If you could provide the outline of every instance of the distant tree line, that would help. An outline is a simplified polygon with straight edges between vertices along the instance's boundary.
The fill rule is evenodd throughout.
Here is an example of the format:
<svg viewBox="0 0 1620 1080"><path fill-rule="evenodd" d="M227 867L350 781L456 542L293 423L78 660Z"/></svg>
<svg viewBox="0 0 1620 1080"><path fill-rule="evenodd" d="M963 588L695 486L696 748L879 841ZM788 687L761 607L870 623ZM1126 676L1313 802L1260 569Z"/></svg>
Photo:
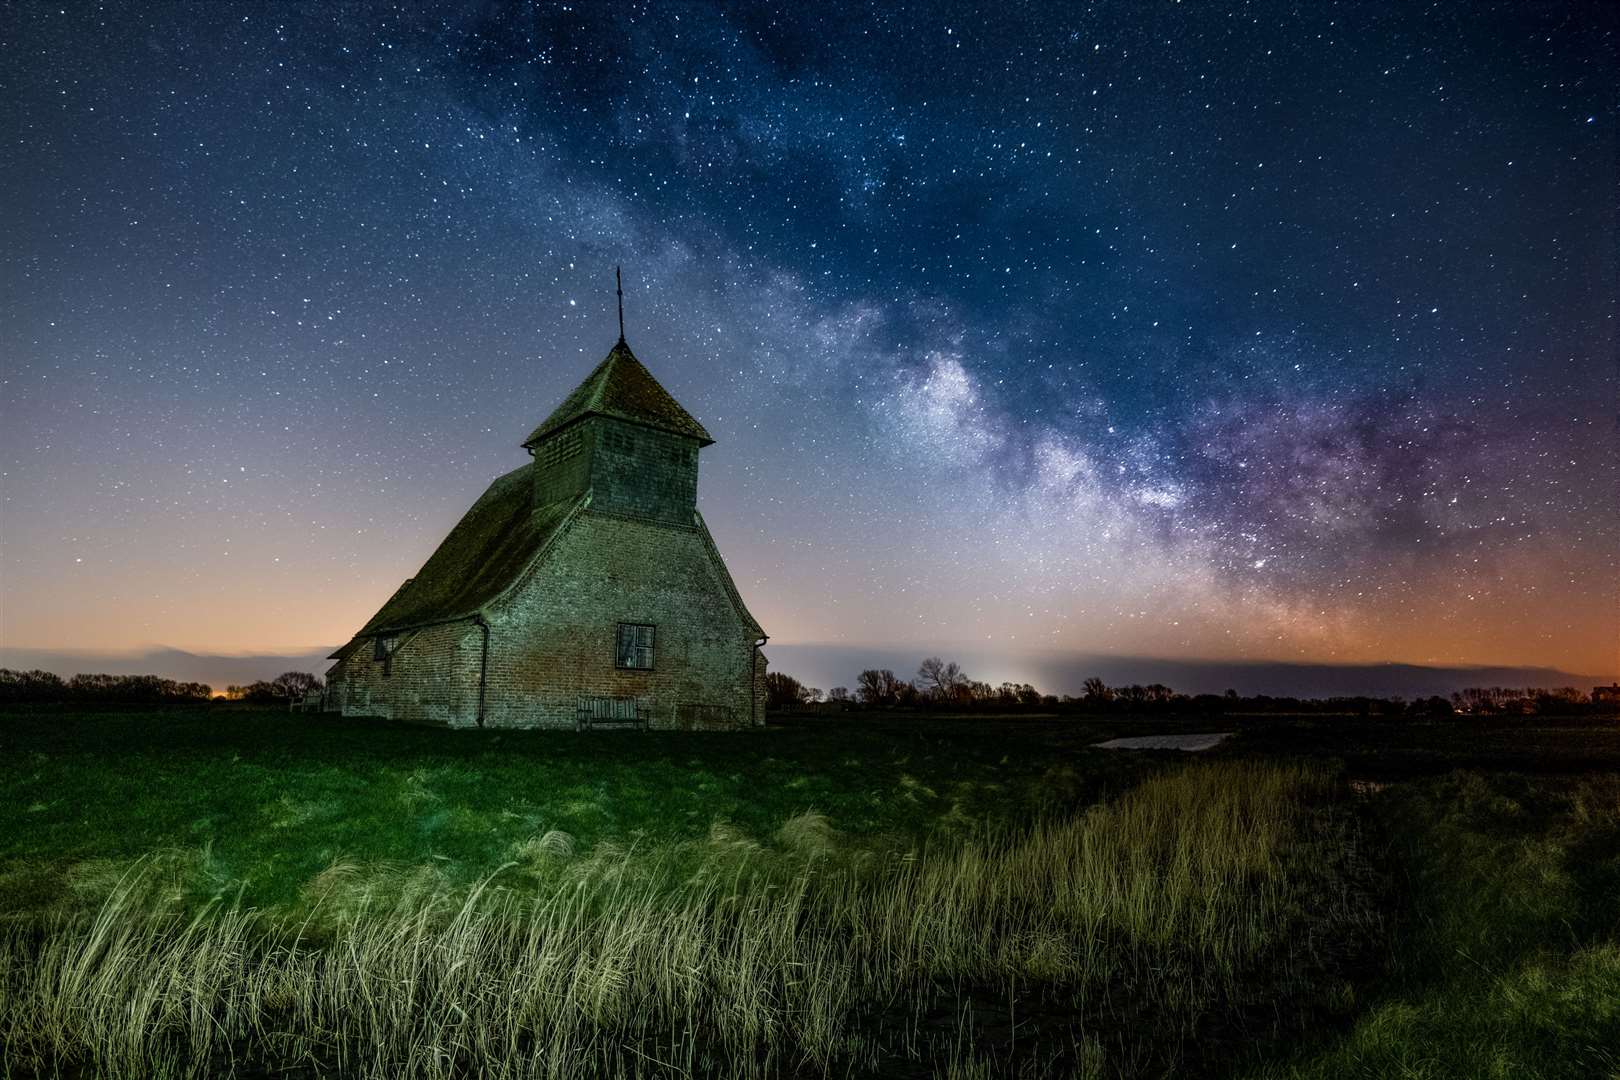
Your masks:
<svg viewBox="0 0 1620 1080"><path fill-rule="evenodd" d="M913 679L902 679L889 669L866 669L859 673L855 688L835 687L828 691L806 686L789 674L771 671L767 677L767 706L773 710L803 711L890 710L895 709L1006 712L1119 713L1165 712L1252 713L1352 713L1364 716L1439 718L1460 714L1496 714L1571 713L1613 711L1613 704L1595 703L1576 687L1505 689L1469 688L1449 696L1406 697L1339 696L1320 698L1262 695L1243 696L1230 689L1223 694L1184 695L1161 683L1109 686L1099 677L1086 678L1080 696L1043 694L1030 684L1007 682L994 685L970 678L957 662L934 656L923 659Z"/></svg>
<svg viewBox="0 0 1620 1080"><path fill-rule="evenodd" d="M209 685L196 682L182 682L153 675L78 674L66 679L53 673L40 670L22 671L0 668L0 704L41 703L116 705L198 704L217 699ZM290 698L321 690L322 682L317 676L303 672L286 672L272 680L226 687L224 699L259 703L284 703Z"/></svg>
<svg viewBox="0 0 1620 1080"><path fill-rule="evenodd" d="M150 675L77 674L66 680L51 672L39 670L23 671L0 669L0 702L15 703L154 704L199 703L210 700L212 690L207 684L172 680Z"/></svg>
<svg viewBox="0 0 1620 1080"><path fill-rule="evenodd" d="M226 699L257 703L284 703L290 699L301 698L307 694L320 692L324 684L320 678L307 672L286 672L269 681L258 681L244 685L227 685L224 695Z"/></svg>
<svg viewBox="0 0 1620 1080"><path fill-rule="evenodd" d="M1593 701L1588 694L1573 686L1552 688L1532 687L1515 688L1493 687L1471 687L1452 694L1449 701L1456 712L1471 714L1485 714L1520 715L1590 711L1613 711L1620 703Z"/></svg>

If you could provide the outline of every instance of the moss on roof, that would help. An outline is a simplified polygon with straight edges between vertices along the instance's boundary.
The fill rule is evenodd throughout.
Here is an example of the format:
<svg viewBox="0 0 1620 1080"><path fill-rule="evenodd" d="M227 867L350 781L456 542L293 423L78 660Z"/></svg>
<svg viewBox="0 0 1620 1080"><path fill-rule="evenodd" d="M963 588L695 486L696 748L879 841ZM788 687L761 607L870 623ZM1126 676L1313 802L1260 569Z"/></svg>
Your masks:
<svg viewBox="0 0 1620 1080"><path fill-rule="evenodd" d="M604 415L695 438L703 445L711 444L713 439L702 425L677 403L633 354L622 338L598 366L521 445L529 449L551 434L588 415Z"/></svg>
<svg viewBox="0 0 1620 1080"><path fill-rule="evenodd" d="M399 589L356 635L356 641L381 632L471 616L511 585L541 551L581 499L567 499L531 509L534 463L530 463L496 479L432 554L419 572Z"/></svg>

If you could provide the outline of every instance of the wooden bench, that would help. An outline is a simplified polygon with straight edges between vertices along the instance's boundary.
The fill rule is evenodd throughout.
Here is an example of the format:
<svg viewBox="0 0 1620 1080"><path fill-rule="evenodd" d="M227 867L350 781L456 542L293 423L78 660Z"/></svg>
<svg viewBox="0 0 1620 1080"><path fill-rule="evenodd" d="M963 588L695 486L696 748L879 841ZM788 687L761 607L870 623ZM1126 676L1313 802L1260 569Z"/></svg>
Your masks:
<svg viewBox="0 0 1620 1080"><path fill-rule="evenodd" d="M600 729L628 729L643 730L647 728L651 710L635 698L582 697L577 698L576 715L576 730L581 731Z"/></svg>

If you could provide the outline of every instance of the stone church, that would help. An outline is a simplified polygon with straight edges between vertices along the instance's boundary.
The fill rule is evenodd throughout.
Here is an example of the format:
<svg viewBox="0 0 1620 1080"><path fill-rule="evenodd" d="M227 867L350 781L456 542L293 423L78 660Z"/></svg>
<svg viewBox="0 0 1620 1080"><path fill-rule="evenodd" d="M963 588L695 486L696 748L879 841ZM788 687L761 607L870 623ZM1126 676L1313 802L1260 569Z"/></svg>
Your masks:
<svg viewBox="0 0 1620 1080"><path fill-rule="evenodd" d="M699 450L713 442L705 428L668 394L629 349L622 335L605 359L522 444L533 460L494 481L412 579L407 579L351 641L332 655L326 709L452 727L734 729L764 723L766 637L740 596L696 505Z"/></svg>

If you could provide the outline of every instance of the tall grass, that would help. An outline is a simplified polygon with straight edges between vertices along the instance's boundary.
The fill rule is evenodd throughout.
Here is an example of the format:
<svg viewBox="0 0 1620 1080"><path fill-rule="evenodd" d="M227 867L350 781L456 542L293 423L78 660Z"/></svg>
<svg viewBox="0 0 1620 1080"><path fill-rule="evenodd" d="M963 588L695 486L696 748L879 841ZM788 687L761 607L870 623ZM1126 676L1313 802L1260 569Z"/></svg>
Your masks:
<svg viewBox="0 0 1620 1080"><path fill-rule="evenodd" d="M1043 1070L1103 1075L1105 1051L1090 1026L1111 1013L1136 1018L1144 1045L1113 1063L1167 1059L1212 1010L1240 1008L1250 976L1264 969L1271 987L1313 967L1307 926L1348 925L1364 916L1350 895L1326 878L1348 841L1325 773L1292 766L1210 762L1154 778L1109 803L1014 834L881 855L848 851L819 814L791 819L768 846L720 825L701 843L642 851L603 845L581 855L559 834L536 836L507 867L462 895L436 888L433 875L336 866L308 885L309 906L299 920L220 904L191 917L164 911L149 868L130 871L93 915L61 915L11 926L0 939L0 1046L11 1071L91 1070L112 1076L206 1076L230 1067L311 1064L356 1077L710 1075L857 1074L905 1059L966 1077L1039 1061ZM973 1026L984 1002L1013 1011L1034 1004L1063 1023L1033 1024L1000 1065L973 1054ZM944 1025L929 1018L942 1007L957 1017Z"/></svg>
<svg viewBox="0 0 1620 1080"><path fill-rule="evenodd" d="M1086 722L886 721L879 719L794 725L747 733L647 732L635 738L579 740L541 731L454 731L271 710L173 710L147 712L0 711L0 913L50 909L64 900L64 869L97 858L116 871L143 854L208 845L206 865L189 877L190 904L241 890L243 904L264 908L295 907L300 889L338 854L363 864L432 865L457 889L469 888L511 857L514 846L555 830L584 853L609 840L663 846L701 839L717 817L768 843L783 821L813 807L830 815L844 835L869 846L905 848L942 829L965 835L1035 820L1059 809L1090 804L1166 767L1164 759L1086 749L1098 734ZM71 883L98 900L106 891Z"/></svg>

